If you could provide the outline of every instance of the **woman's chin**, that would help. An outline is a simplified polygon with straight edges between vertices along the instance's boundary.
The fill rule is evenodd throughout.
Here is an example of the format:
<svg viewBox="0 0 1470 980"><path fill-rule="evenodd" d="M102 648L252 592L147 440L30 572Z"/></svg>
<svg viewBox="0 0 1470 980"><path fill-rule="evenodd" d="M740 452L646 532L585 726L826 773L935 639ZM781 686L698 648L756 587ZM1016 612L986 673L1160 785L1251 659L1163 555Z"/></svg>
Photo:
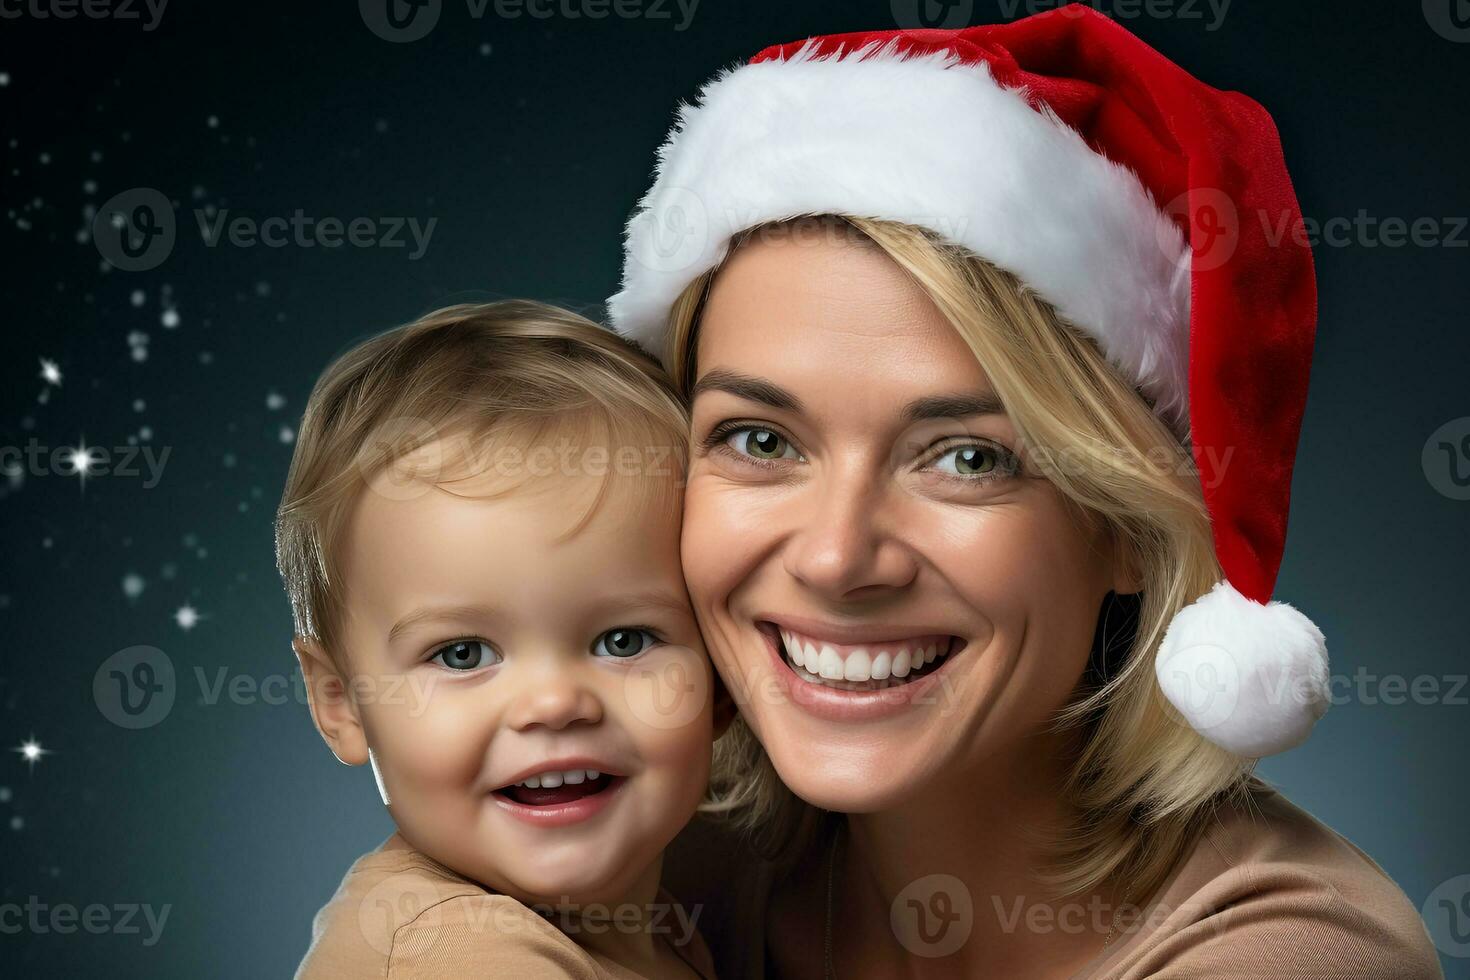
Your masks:
<svg viewBox="0 0 1470 980"><path fill-rule="evenodd" d="M805 802L823 809L844 813L869 813L896 809L919 797L937 776L925 760L927 753L891 746L880 741L868 746L846 744L832 745L825 751L815 753L809 750L812 746L799 740L776 739L774 751L767 750L772 764L785 785ZM805 743L808 752L798 748Z"/></svg>

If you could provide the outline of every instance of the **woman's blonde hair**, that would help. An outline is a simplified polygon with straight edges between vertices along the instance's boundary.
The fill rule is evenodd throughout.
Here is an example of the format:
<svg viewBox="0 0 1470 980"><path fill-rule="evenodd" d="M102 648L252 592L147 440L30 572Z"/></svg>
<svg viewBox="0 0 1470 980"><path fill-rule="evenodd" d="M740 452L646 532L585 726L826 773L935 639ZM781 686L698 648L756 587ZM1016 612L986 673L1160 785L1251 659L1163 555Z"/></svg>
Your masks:
<svg viewBox="0 0 1470 980"><path fill-rule="evenodd" d="M1250 787L1252 763L1211 744L1179 719L1158 688L1152 664L1170 618L1221 578L1200 483L1184 433L1170 431L1142 395L1087 337L1014 276L920 228L886 221L824 215L758 226L731 242L730 255L752 238L817 225L880 249L913 279L975 353L1040 470L1083 517L1106 529L1133 561L1142 592L1126 598L1136 610L1120 638L1107 614L1120 605L1109 595L1089 668L1054 726L1077 732L1081 746L1063 789L1077 816L1071 827L1050 842L1056 860L1037 876L1060 895L1080 894L1121 875L1135 900L1152 893L1196 838L1213 804ZM716 748L714 809L751 833L767 853L789 857L825 818L786 790L750 729L738 718ZM690 283L672 307L665 364L681 396L688 398L694 375L699 318L718 267Z"/></svg>

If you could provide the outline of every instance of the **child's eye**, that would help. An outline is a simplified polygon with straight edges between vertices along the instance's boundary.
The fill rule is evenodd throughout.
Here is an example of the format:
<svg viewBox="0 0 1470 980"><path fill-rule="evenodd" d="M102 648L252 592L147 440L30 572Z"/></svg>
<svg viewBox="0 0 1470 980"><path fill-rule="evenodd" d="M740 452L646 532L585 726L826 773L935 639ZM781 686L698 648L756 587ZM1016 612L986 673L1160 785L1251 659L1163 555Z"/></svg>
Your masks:
<svg viewBox="0 0 1470 980"><path fill-rule="evenodd" d="M657 643L658 639L649 630L633 627L624 627L610 630L602 634L594 645L593 652L595 656L605 656L623 658L635 656Z"/></svg>
<svg viewBox="0 0 1470 980"><path fill-rule="evenodd" d="M469 671L498 662L498 654L486 642L475 640L464 640L451 643L437 649L431 657L429 662L437 662L447 668L457 671Z"/></svg>

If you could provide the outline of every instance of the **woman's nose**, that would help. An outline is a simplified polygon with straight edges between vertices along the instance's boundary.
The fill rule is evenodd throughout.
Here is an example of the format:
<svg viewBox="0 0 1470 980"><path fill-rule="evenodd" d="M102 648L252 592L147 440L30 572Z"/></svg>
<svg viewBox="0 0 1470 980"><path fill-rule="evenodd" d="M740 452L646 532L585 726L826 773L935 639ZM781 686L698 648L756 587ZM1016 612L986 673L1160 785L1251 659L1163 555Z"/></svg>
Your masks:
<svg viewBox="0 0 1470 980"><path fill-rule="evenodd" d="M514 730L525 731L538 727L558 731L579 724L598 724L603 716L602 702L594 690L582 681L577 668L548 664L529 672L519 680L520 689L507 715L507 722Z"/></svg>
<svg viewBox="0 0 1470 980"><path fill-rule="evenodd" d="M784 561L788 573L813 591L833 600L856 599L871 591L902 588L912 581L918 569L912 554L899 538L890 520L890 503L882 480L862 467L854 465L841 468L810 482L802 526L789 538Z"/></svg>

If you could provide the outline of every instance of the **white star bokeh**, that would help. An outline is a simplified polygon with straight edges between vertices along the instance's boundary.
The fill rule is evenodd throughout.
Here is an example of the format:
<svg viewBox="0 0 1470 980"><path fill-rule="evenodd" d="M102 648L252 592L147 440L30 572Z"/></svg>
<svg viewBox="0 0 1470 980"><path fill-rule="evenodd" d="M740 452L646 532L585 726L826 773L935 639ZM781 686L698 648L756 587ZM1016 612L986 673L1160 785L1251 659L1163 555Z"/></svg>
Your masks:
<svg viewBox="0 0 1470 980"><path fill-rule="evenodd" d="M203 616L191 605L186 603L175 611L173 619L180 628L187 631L193 628Z"/></svg>
<svg viewBox="0 0 1470 980"><path fill-rule="evenodd" d="M51 754L51 750L45 749L33 734L12 751L19 753L33 771L36 763L47 755Z"/></svg>

